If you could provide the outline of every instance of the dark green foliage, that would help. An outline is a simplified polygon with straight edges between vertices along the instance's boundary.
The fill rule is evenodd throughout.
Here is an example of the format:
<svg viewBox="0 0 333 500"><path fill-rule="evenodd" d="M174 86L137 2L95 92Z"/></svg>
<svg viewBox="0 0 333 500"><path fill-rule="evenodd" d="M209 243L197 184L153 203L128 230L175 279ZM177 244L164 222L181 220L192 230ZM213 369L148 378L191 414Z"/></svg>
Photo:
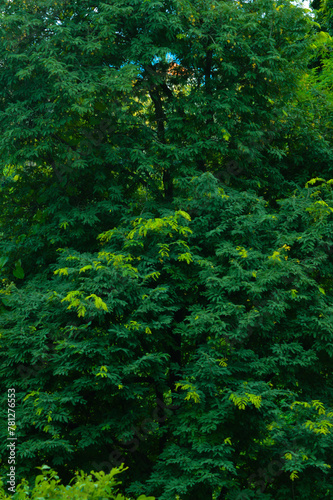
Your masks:
<svg viewBox="0 0 333 500"><path fill-rule="evenodd" d="M1 239L0 383L4 393L1 410L7 417L7 389L13 387L16 392L17 478L34 477L35 467L45 463L57 469L66 483L78 468L88 473L126 463L124 495L138 496L144 492L163 500L222 500L311 498L321 500L333 487L329 469L332 462L332 211L331 104L325 89L306 75L314 34L313 21L288 1L225 2L132 0L100 2L59 2L14 0L3 4L0 26L0 71ZM2 417L1 472L7 473L7 420ZM315 93L320 93L320 116L316 110Z"/></svg>

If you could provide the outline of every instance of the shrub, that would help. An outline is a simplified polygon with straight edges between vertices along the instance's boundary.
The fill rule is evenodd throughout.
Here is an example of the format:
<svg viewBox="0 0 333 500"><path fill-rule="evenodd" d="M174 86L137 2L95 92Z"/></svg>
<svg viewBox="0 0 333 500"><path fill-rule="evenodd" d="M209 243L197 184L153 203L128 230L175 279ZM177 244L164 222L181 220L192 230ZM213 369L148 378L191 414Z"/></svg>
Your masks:
<svg viewBox="0 0 333 500"><path fill-rule="evenodd" d="M109 474L102 472L92 472L88 475L82 471L76 473L76 475L71 481L72 485L65 486L61 484L57 472L46 465L40 467L42 473L35 478L35 486L31 489L27 481L23 479L12 496L7 496L4 489L5 485L0 479L0 498L4 500L24 500L28 499L43 500L59 499L66 500L132 500L118 492L117 486L122 482L116 480L115 476L127 469L122 465L116 468L113 468ZM148 497L141 494L137 500L155 500L154 497Z"/></svg>

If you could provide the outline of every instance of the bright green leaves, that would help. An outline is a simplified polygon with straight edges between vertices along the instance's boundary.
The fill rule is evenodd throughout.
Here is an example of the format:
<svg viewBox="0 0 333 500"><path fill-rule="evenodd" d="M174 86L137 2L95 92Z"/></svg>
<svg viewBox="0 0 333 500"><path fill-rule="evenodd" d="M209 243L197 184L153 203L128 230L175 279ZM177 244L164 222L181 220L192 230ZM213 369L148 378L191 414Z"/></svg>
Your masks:
<svg viewBox="0 0 333 500"><path fill-rule="evenodd" d="M150 231L163 234L163 235L167 234L171 237L177 233L181 235L187 236L192 233L191 229L187 226L181 223L184 219L187 221L191 221L190 215L180 209L173 215L162 218L149 219L147 220L142 218L135 220L132 224L135 228L127 235L128 239L132 240L136 236L140 237L147 236L148 232Z"/></svg>
<svg viewBox="0 0 333 500"><path fill-rule="evenodd" d="M310 185L314 185L316 182L321 181L325 184L326 182L326 180L322 178L316 177L317 178L310 179L310 180L306 182L305 187L306 188L310 187L308 186ZM332 180L333 182L332 178L331 180L326 183L328 184L332 184Z"/></svg>
<svg viewBox="0 0 333 500"><path fill-rule="evenodd" d="M169 257L169 254L170 250L169 245L162 243L158 243L157 245L160 249L158 253L160 254L162 258L165 257Z"/></svg>
<svg viewBox="0 0 333 500"><path fill-rule="evenodd" d="M65 268L57 269L54 273L55 275L64 276L68 276L68 269L67 267Z"/></svg>
<svg viewBox="0 0 333 500"><path fill-rule="evenodd" d="M17 498L26 498L28 494L32 500L47 498L74 500L78 498L84 500L97 500L103 498L107 498L110 500L129 500L129 498L118 492L120 482L116 476L129 468L122 465L114 468L107 474L103 471L88 474L81 471L77 471L71 481L71 485L62 485L58 473L45 464L37 468L42 472L35 479L33 487L29 487L28 483L25 478L17 487L16 494ZM4 489L4 483L0 481L0 496L6 500L11 498L11 496L7 496ZM156 500L153 496L140 495L136 500Z"/></svg>
<svg viewBox="0 0 333 500"><path fill-rule="evenodd" d="M236 248L236 249L241 257L243 258L247 258L248 254L245 248L239 246L237 247Z"/></svg>
<svg viewBox="0 0 333 500"><path fill-rule="evenodd" d="M255 408L259 409L261 405L262 396L249 393L245 392L244 395L240 395L237 393L232 393L229 397L229 398L234 404L237 408L241 410L245 410L246 406L248 406L249 403L253 404Z"/></svg>
<svg viewBox="0 0 333 500"><path fill-rule="evenodd" d="M78 317L84 317L87 310L81 297L83 296L83 292L77 291L72 291L67 294L66 297L61 300L61 302L65 302L65 301L69 302L69 306L67 308L69 311L73 306L77 311ZM107 306L103 300L95 294L91 294L83 299L86 301L92 298L94 302L94 306L98 309L102 309L103 311L108 312Z"/></svg>
<svg viewBox="0 0 333 500"><path fill-rule="evenodd" d="M155 281L159 278L161 273L157 271L150 273L145 276L144 279L147 280L151 279Z"/></svg>
<svg viewBox="0 0 333 500"><path fill-rule="evenodd" d="M94 294L92 294L85 298L85 300L92 298L94 299L94 304L97 309L101 309L106 312L108 312L108 310L107 306L103 300L99 297Z"/></svg>
<svg viewBox="0 0 333 500"><path fill-rule="evenodd" d="M83 267L82 267L79 272L82 273L84 273L89 270L93 269L93 266L91 265L87 265ZM55 272L55 274L59 272L58 271L60 272L60 270L59 270Z"/></svg>
<svg viewBox="0 0 333 500"><path fill-rule="evenodd" d="M188 227L187 222L192 222L189 214L182 210L178 210L172 215L152 219L140 218L135 220L131 223L134 228L126 235L126 239L130 241L125 243L124 248L130 247L136 253L135 249L140 247L135 244L141 242L143 246L149 245L150 252L154 252L155 263L176 260L189 264L193 262L193 257L189 246L184 238L189 238L193 231ZM110 241L112 234L106 233L104 235L100 235L98 239ZM145 276L156 279L160 273L159 272L155 271Z"/></svg>
<svg viewBox="0 0 333 500"><path fill-rule="evenodd" d="M106 259L106 261L109 266L111 265L124 276L129 276L133 278L137 278L138 269L130 264L134 259L131 255L115 254L111 252L102 251L97 254L100 259ZM96 270L97 270L103 266L99 266L100 262L94 263Z"/></svg>
<svg viewBox="0 0 333 500"><path fill-rule="evenodd" d="M86 310L86 308L83 303L80 299L83 295L82 292L78 291L72 291L67 294L66 297L61 300L61 302L69 302L69 304L67 308L69 310L73 307L77 309L78 318L79 317L84 317Z"/></svg>
<svg viewBox="0 0 333 500"><path fill-rule="evenodd" d="M306 421L305 426L310 430L316 434L322 434L326 435L327 434L331 434L333 425L332 421L331 421L323 419L321 421L317 422L310 421L310 420Z"/></svg>
<svg viewBox="0 0 333 500"><path fill-rule="evenodd" d="M194 385L190 383L182 383L180 382L175 385L175 389L181 388L182 390L187 391L185 398L185 400L189 400L187 401L193 400L194 403L200 403L200 397L198 393L197 392L195 385Z"/></svg>
<svg viewBox="0 0 333 500"><path fill-rule="evenodd" d="M181 261L185 261L188 265L189 264L194 261L193 260L191 253L187 252L188 253L181 254L179 255L177 260Z"/></svg>
<svg viewBox="0 0 333 500"><path fill-rule="evenodd" d="M298 477L298 473L297 471L293 471L290 475L290 478L293 482L294 480L300 478Z"/></svg>
<svg viewBox="0 0 333 500"><path fill-rule="evenodd" d="M268 258L274 260L272 261L276 260L280 262L281 262L281 260L279 256L281 254L277 251L274 251L271 257L270 255Z"/></svg>
<svg viewBox="0 0 333 500"><path fill-rule="evenodd" d="M100 376L101 378L106 377L107 377L107 374L108 370L106 366L101 366L98 373L96 373L96 377Z"/></svg>

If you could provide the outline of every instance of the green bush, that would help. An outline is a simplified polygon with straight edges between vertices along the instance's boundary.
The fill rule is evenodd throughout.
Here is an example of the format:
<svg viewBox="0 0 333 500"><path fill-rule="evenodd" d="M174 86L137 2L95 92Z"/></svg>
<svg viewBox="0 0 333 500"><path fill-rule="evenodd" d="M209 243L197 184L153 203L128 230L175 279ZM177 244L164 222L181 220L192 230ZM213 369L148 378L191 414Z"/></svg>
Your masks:
<svg viewBox="0 0 333 500"><path fill-rule="evenodd" d="M42 474L38 475L35 480L35 486L31 489L28 483L25 479L17 486L16 491L13 496L7 496L4 487L4 483L0 479L0 498L4 500L24 500L29 499L42 500L51 499L74 500L132 500L117 491L117 486L122 482L116 480L115 476L127 469L122 465L116 468L113 468L109 474L102 472L92 472L88 475L82 472L77 472L75 477L72 480L73 484L65 486L60 484L60 480L56 472L46 465L40 467ZM151 496L140 495L137 500L156 500Z"/></svg>

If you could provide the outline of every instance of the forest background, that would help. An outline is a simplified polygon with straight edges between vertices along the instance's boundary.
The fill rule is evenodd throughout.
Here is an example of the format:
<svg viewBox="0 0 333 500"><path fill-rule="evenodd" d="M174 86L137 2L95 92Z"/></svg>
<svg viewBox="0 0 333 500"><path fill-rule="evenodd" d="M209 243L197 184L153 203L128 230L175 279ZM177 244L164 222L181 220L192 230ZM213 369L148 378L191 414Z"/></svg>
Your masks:
<svg viewBox="0 0 333 500"><path fill-rule="evenodd" d="M163 0L13 0L0 2L0 271L1 275L0 346L1 423L0 470L3 479L8 473L7 389L16 388L16 478L33 481L39 465L55 468L65 485L77 470L107 472L125 462L120 491L128 496L152 495L159 500L282 500L331 497L333 489L333 388L332 384L333 352L333 243L332 0L311 3L315 14L286 0Z"/></svg>

